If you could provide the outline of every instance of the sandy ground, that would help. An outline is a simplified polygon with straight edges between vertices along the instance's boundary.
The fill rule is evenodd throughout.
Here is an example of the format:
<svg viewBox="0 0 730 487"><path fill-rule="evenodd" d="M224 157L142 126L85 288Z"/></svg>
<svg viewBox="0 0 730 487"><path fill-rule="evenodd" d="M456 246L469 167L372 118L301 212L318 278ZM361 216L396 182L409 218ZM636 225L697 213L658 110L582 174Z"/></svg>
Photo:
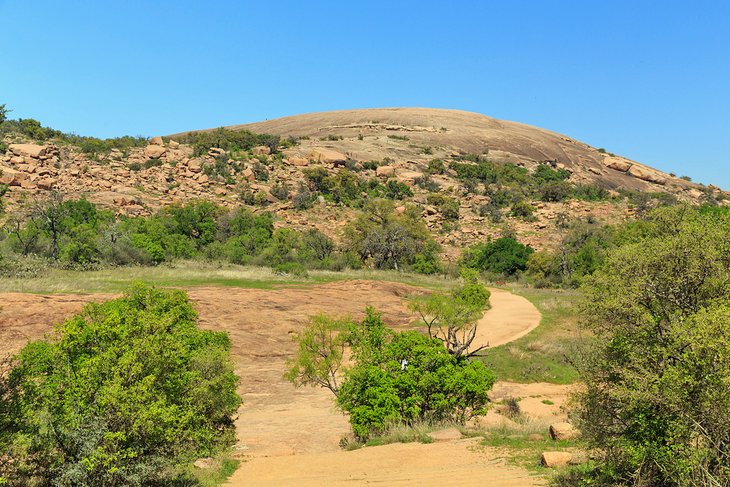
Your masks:
<svg viewBox="0 0 730 487"><path fill-rule="evenodd" d="M322 389L294 387L282 378L287 360L295 351L294 334L305 326L310 316L319 312L360 318L368 305L376 307L388 323L397 328L409 327L414 318L407 309L404 298L419 290L403 284L367 281L347 281L303 288L266 290L210 287L187 289L199 312L202 327L230 332L237 372L241 378L240 389L244 402L236 422L238 455L245 460L230 480L230 485L344 485L379 483L390 485L541 485L523 470L507 466L496 452L477 446L473 440L456 440L424 444L400 444L366 448L350 452L339 449L339 439L350 431L347 418L334 410L331 393ZM108 299L113 295L40 295L16 293L0 293L0 339L2 355L16 351L30 339L38 338L52 329L51 325L78 311L86 302ZM496 346L524 335L539 324L540 314L527 299L493 288L490 309L480 323L476 342ZM567 392L566 387L549 384L528 385L499 383L491 394L495 400L509 396L522 398L523 410L538 417L554 417ZM545 396L558 401L551 408L540 402Z"/></svg>

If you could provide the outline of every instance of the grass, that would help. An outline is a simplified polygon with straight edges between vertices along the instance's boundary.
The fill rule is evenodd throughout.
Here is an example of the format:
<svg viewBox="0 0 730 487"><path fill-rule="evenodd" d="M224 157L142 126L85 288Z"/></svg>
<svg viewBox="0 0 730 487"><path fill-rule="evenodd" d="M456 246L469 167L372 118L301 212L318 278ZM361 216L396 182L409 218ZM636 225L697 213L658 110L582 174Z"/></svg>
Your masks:
<svg viewBox="0 0 730 487"><path fill-rule="evenodd" d="M204 468L190 467L187 471L192 478L196 481L195 485L202 487L215 487L223 484L233 474L240 464L240 460L234 459L227 456L216 456L211 459L210 464L210 468Z"/></svg>
<svg viewBox="0 0 730 487"><path fill-rule="evenodd" d="M514 287L507 290L524 297L534 304L542 314L541 325L524 337L504 345L488 349L480 357L483 362L497 374L498 379L522 383L537 382L547 382L559 384L571 384L579 379L577 371L571 362L578 348L588 337L578 327L577 305L580 295L576 290L555 290Z"/></svg>
<svg viewBox="0 0 730 487"><path fill-rule="evenodd" d="M541 453L548 451L568 451L573 452L581 450L582 445L579 440L564 441L555 441L550 438L548 432L549 426L547 422L520 417L514 423L484 428L472 433L483 438L480 444L486 447L490 447L504 453L505 458L511 463L544 476L553 474L556 470L548 470L541 465Z"/></svg>
<svg viewBox="0 0 730 487"><path fill-rule="evenodd" d="M94 271L81 271L47 268L41 277L21 278L5 278L0 281L0 292L19 292L44 294L65 293L110 293L123 291L133 282L140 281L163 287L187 287L214 286L265 289L306 286L353 279L398 282L438 290L446 290L455 286L458 282L452 278L440 276L429 276L391 271L356 270L334 271L309 271L306 277L278 274L269 268L197 261L179 261L173 263L152 267L128 267L112 268Z"/></svg>

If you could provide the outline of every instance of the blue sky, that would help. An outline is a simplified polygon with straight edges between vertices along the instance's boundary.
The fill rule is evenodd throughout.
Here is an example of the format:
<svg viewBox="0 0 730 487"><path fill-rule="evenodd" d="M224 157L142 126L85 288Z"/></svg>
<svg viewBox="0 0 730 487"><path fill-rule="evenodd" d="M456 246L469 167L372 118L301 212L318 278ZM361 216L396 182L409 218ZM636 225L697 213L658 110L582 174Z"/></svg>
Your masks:
<svg viewBox="0 0 730 487"><path fill-rule="evenodd" d="M31 117L60 130L95 136L152 135L255 121L306 112L365 107L414 106L461 109L544 127L668 171L692 176L696 180L730 187L730 1L578 1L503 0L499 1L258 1L62 1L0 0L0 102L13 109L12 117Z"/></svg>

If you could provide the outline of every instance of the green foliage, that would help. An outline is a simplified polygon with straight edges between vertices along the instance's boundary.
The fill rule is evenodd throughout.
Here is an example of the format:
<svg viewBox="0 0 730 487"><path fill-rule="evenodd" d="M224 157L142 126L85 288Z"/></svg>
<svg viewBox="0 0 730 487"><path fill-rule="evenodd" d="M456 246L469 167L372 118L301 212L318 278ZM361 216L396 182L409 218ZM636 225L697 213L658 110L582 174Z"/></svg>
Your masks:
<svg viewBox="0 0 730 487"><path fill-rule="evenodd" d="M196 156L207 154L211 148L220 148L227 152L244 151L248 151L257 146L265 146L269 148L272 154L277 152L280 142L280 136L264 134L255 134L246 130L231 130L223 128L204 132L192 132L175 138L178 142L191 145Z"/></svg>
<svg viewBox="0 0 730 487"><path fill-rule="evenodd" d="M487 393L496 378L482 363L459 359L447 351L438 340L432 339L414 331L396 332L386 327L379 313L368 307L361 323L333 319L323 315L314 317L304 332L297 337L299 349L296 357L290 361L286 378L296 385L313 385L327 388L334 393L338 407L348 414L354 435L362 442L396 424L412 424L445 421L464 421L477 414L483 414L488 400ZM351 348L354 365L340 374L344 350L348 342Z"/></svg>
<svg viewBox="0 0 730 487"><path fill-rule="evenodd" d="M510 237L501 237L501 238L481 244L477 244L465 250L461 260L462 266L471 269L509 276L513 276L527 268L527 263L530 256L534 251L531 247L522 244Z"/></svg>
<svg viewBox="0 0 730 487"><path fill-rule="evenodd" d="M569 170L563 169L554 169L548 164L543 164L538 165L533 174L533 177L540 181L544 182L555 181L563 181L569 178L571 174Z"/></svg>
<svg viewBox="0 0 730 487"><path fill-rule="evenodd" d="M395 200L401 200L407 197L412 197L413 193L411 189L407 184L391 179L385 184L384 197Z"/></svg>
<svg viewBox="0 0 730 487"><path fill-rule="evenodd" d="M122 298L99 304L88 304L83 312L57 327L53 335L27 345L13 360L12 367L0 380L1 414L0 443L3 447L0 456L0 473L9 485L149 485L169 479L177 466L231 445L234 440L232 416L241 402L236 392L237 381L230 357L230 341L225 333L198 330L196 326L196 314L183 292L158 290L137 285Z"/></svg>
<svg viewBox="0 0 730 487"><path fill-rule="evenodd" d="M342 365L343 356L347 338L347 332L351 326L351 321L344 319L334 319L322 314L313 317L304 331L295 337L298 344L298 352L294 359L288 360L285 378L297 386L307 385L328 388L333 394L338 395L338 372Z"/></svg>
<svg viewBox="0 0 730 487"><path fill-rule="evenodd" d="M392 201L375 199L368 202L363 213L345 229L346 249L356 253L364 261L371 261L374 267L382 269L392 268L398 270L415 263L418 254L435 260L436 254L433 240L418 211L413 207L408 207L402 215L396 215Z"/></svg>
<svg viewBox="0 0 730 487"><path fill-rule="evenodd" d="M683 206L654 210L644 222L641 229L623 237L623 245L610 253L605 264L586 284L585 319L596 337L595 345L586 353L580 368L586 390L579 395L581 428L590 446L604 452L601 461L584 478L610 485L726 485L730 475L730 458L726 445L730 436L730 385L730 361L727 355L730 339L730 219L725 215L708 215Z"/></svg>
<svg viewBox="0 0 730 487"><path fill-rule="evenodd" d="M535 219L534 214L536 210L532 205L525 201L521 200L514 203L511 208L511 212L512 216L516 217L521 218L527 221L534 221Z"/></svg>
<svg viewBox="0 0 730 487"><path fill-rule="evenodd" d="M486 287L478 281L476 274L472 271L465 271L465 285L451 293L433 293L426 297L418 297L413 299L410 304L410 308L420 316L430 338L440 341L448 353L457 358L473 356L483 348L470 349L477 332L477 322L482 316L489 303L490 294Z"/></svg>
<svg viewBox="0 0 730 487"><path fill-rule="evenodd" d="M453 198L447 197L437 193L432 193L427 196L427 202L437 207L444 219L453 221L459 219L459 202Z"/></svg>
<svg viewBox="0 0 730 487"><path fill-rule="evenodd" d="M429 174L435 174L440 175L445 173L446 167L442 159L432 159L428 164L426 172Z"/></svg>

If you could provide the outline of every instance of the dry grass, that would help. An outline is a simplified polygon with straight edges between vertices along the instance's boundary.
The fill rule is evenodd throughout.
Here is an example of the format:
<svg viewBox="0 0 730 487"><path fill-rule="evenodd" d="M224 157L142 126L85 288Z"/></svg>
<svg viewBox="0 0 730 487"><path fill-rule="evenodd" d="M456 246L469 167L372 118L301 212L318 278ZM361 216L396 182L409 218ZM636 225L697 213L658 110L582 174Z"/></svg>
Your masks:
<svg viewBox="0 0 730 487"><path fill-rule="evenodd" d="M154 267L125 267L105 269L96 271L76 271L49 268L40 277L22 278L5 278L0 281L0 292L17 292L50 294L59 293L83 293L120 292L137 280L161 286L180 287L211 286L221 286L266 289L277 287L304 286L342 280L352 280L356 279L398 282L435 289L449 289L456 285L457 281L449 277L439 276L428 276L390 271L356 270L346 270L341 272L327 271L310 271L307 276L297 276L277 273L269 268L197 261L180 261Z"/></svg>

